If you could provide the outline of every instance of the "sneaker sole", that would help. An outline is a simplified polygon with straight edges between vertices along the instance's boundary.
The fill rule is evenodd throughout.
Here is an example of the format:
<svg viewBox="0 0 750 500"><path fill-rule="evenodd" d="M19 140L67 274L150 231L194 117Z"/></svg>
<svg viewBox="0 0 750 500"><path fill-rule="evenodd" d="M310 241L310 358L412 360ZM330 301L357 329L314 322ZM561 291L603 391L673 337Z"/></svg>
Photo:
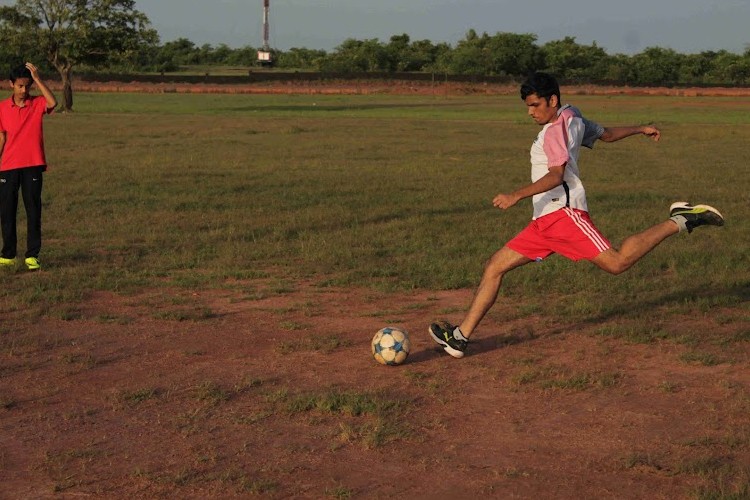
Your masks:
<svg viewBox="0 0 750 500"><path fill-rule="evenodd" d="M715 225L720 226L724 224L724 219L722 215L718 210L711 206L703 204L693 206L690 210L691 212L697 209L702 210L705 212L709 212L718 217L718 219L714 219L716 223ZM680 215L679 213L675 214L672 213L674 209L686 208L690 206L687 202L674 202L670 207L670 212L671 216Z"/></svg>
<svg viewBox="0 0 750 500"><path fill-rule="evenodd" d="M686 208L690 206L689 202L683 201L679 201L671 204L669 211L671 216L673 210L677 209L678 208Z"/></svg>
<svg viewBox="0 0 750 500"><path fill-rule="evenodd" d="M455 358L460 358L464 357L464 352L457 350L453 348L433 332L431 327L428 328L428 332L435 342L442 346L445 351L450 355Z"/></svg>

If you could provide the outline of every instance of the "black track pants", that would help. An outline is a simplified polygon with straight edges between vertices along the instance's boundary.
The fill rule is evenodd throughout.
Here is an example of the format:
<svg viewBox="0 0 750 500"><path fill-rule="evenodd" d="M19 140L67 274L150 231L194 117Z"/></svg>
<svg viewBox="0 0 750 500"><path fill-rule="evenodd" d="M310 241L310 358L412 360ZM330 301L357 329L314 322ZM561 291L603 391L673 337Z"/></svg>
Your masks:
<svg viewBox="0 0 750 500"><path fill-rule="evenodd" d="M46 167L41 166L9 170L0 172L0 224L2 231L3 246L0 255L5 258L15 258L17 250L17 213L19 190L21 191L27 218L27 248L25 257L38 257L41 247L41 229L43 173Z"/></svg>

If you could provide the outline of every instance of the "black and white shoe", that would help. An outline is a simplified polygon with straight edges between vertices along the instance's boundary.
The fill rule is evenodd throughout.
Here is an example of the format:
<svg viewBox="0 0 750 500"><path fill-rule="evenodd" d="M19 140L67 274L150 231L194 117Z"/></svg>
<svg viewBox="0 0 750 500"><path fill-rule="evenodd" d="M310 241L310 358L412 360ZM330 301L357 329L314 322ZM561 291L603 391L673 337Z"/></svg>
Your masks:
<svg viewBox="0 0 750 500"><path fill-rule="evenodd" d="M678 225L683 226L690 233L697 227L703 225L724 226L724 218L718 210L708 205L692 205L687 202L675 202L670 207L670 218L675 221Z"/></svg>
<svg viewBox="0 0 750 500"><path fill-rule="evenodd" d="M456 330L460 331L457 327L447 322L442 322L440 323L434 323L430 325L429 332L434 341L441 345L447 353L456 358L461 358L463 357L468 344L467 340L460 340L455 337L454 333Z"/></svg>

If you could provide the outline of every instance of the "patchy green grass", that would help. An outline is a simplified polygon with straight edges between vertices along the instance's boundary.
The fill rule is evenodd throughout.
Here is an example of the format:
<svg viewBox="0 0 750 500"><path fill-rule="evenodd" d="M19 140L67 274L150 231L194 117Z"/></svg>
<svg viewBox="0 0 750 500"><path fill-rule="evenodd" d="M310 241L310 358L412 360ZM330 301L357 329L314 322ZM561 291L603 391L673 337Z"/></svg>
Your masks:
<svg viewBox="0 0 750 500"><path fill-rule="evenodd" d="M359 442L366 448L376 448L391 442L403 439L412 432L406 416L414 404L407 400L395 399L384 394L332 389L326 391L306 393L285 396L281 402L285 411L293 415L305 414L340 415L350 418L341 424L341 431L338 436L339 441L348 442L352 441Z"/></svg>
<svg viewBox="0 0 750 500"><path fill-rule="evenodd" d="M593 372L585 371L581 372L562 366L539 366L535 365L522 368L511 377L511 382L517 389L526 386L532 386L544 389L552 389L582 391L598 388L608 388L616 386L622 375L615 372Z"/></svg>
<svg viewBox="0 0 750 500"><path fill-rule="evenodd" d="M302 335L298 338L292 340L279 342L278 350L283 354L289 354L294 352L319 351L328 354L340 348L348 347L352 343L338 335L319 335ZM304 327L296 328L288 328L284 322L281 326L284 330L304 330Z"/></svg>
<svg viewBox="0 0 750 500"><path fill-rule="evenodd" d="M248 298L257 299L293 290L298 279L314 279L323 285L364 286L393 290L475 287L485 259L530 220L529 202L502 213L491 207L492 196L528 182L527 147L535 131L517 97L292 96L157 94L79 94L75 113L48 116L45 131L51 166L45 186L45 272L17 280L23 269L5 269L1 311L24 311L29 318L55 315L71 321L81 318L80 304L96 289L128 294L144 288L179 287L187 290L239 286L231 282L261 275L277 281L261 290L248 290ZM664 139L657 145L635 138L583 152L581 164L594 220L615 244L630 234L664 219L670 201L685 199L717 205L728 218L725 229L708 228L670 239L626 274L613 278L588 265L555 258L517 271L507 278L500 296L517 301L518 317L539 314L566 321L603 323L598 333L642 344L672 336L669 315L700 313L744 342L750 275L746 249L750 244L750 207L742 201L746 188L727 179L748 177L748 166L735 162L750 139L750 118L712 105L721 103L713 98L631 98L575 96L574 102L592 118L608 124L639 123L655 119L664 128ZM203 321L214 318L212 310L165 303L153 317L176 321ZM462 238L434 238L461 226ZM693 180L689 183L674 183L674 171ZM687 104L702 103L698 115ZM438 196L449 185L450 196Z"/></svg>
<svg viewBox="0 0 750 500"><path fill-rule="evenodd" d="M132 391L125 391L121 393L119 399L129 406L136 406L148 400L159 397L159 389L155 388L142 388Z"/></svg>
<svg viewBox="0 0 750 500"><path fill-rule="evenodd" d="M432 308L439 291L476 287L486 258L527 223L532 212L528 200L503 213L491 207L492 196L528 182L528 147L536 132L518 97L125 94L79 94L75 113L48 116L45 128L50 170L46 173L43 272L31 274L19 266L0 270L0 413L27 431L24 441L36 445L48 432L58 434L33 452L42 457L24 470L43 471L53 493L103 496L97 474L114 461L130 459L127 482L145 496L220 494L349 498L363 492L330 475L316 491L297 491L300 469L352 454L387 457L397 446L403 458L426 437L462 431L460 443L445 437L439 456L408 456L414 471L453 470L461 447L486 445L462 420L480 417L517 449L539 441L545 415L516 413L540 400L568 416L584 407L602 412L628 405L623 435L639 425L662 425L670 432L674 407L695 421L697 435L668 437L614 455L619 463L583 464L645 477L668 476L691 486L697 499L747 498L749 475L742 465L750 447L746 366L750 288L750 206L747 202L749 167L742 159L750 139L749 100L614 97L577 96L571 100L591 118L612 125L657 121L665 133L659 145L635 138L583 152L582 171L594 220L613 243L664 219L670 202L684 199L718 206L728 224L669 239L621 277L608 276L590 265L553 257L508 274L492 317L501 327L494 337L479 336L484 351L459 362L436 360L430 351L415 349L405 370L379 370L368 356L367 337L310 334L323 312L318 299L276 304L305 287L367 288L374 294L432 291L430 300L378 308L369 304L342 313L365 321L392 322L416 315L460 316L463 307ZM206 291L227 290L228 304L269 301L262 323L246 327L261 336L273 324L275 340L262 357L248 336L239 349L219 350L233 315L193 297ZM331 366L318 366L289 383L284 367L312 352L336 355L359 343L370 373L356 373L358 384L333 385ZM105 442L65 443L70 434L105 435L111 420L124 432L135 429L168 448L175 460L161 465ZM540 469L524 462L458 469L490 496L538 479ZM90 300L101 295L125 298L132 310L91 313ZM577 337L593 347L570 347L573 358L553 358L556 340ZM87 397L70 404L62 387L69 382L88 389ZM638 356L653 369L662 358L671 370L655 377L628 355ZM117 373L120 364L134 360L147 376ZM165 345L166 331L146 331L155 321L179 332ZM510 456L503 447L484 450L500 462ZM19 211L19 241L24 242L23 210ZM275 463L257 459L263 451L274 454ZM0 451L0 466L15 457ZM201 340L187 333L206 330ZM166 351L173 359L154 359Z"/></svg>

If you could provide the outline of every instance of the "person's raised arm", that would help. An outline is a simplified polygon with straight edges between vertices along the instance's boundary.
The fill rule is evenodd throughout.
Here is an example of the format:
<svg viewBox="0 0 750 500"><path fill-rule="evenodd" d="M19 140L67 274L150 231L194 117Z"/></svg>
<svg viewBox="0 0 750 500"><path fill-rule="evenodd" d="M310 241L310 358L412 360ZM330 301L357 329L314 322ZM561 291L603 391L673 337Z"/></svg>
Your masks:
<svg viewBox="0 0 750 500"><path fill-rule="evenodd" d="M615 142L628 137L641 134L651 138L655 141L660 140L661 133L659 129L651 125L647 125L645 126L613 127L604 127L604 133L598 138L604 142Z"/></svg>
<svg viewBox="0 0 750 500"><path fill-rule="evenodd" d="M41 79L39 75L38 70L34 64L27 62L26 66L29 70L32 76L34 82L38 87L44 97L46 101L47 107L47 111L49 112L56 107L57 103L55 96Z"/></svg>

